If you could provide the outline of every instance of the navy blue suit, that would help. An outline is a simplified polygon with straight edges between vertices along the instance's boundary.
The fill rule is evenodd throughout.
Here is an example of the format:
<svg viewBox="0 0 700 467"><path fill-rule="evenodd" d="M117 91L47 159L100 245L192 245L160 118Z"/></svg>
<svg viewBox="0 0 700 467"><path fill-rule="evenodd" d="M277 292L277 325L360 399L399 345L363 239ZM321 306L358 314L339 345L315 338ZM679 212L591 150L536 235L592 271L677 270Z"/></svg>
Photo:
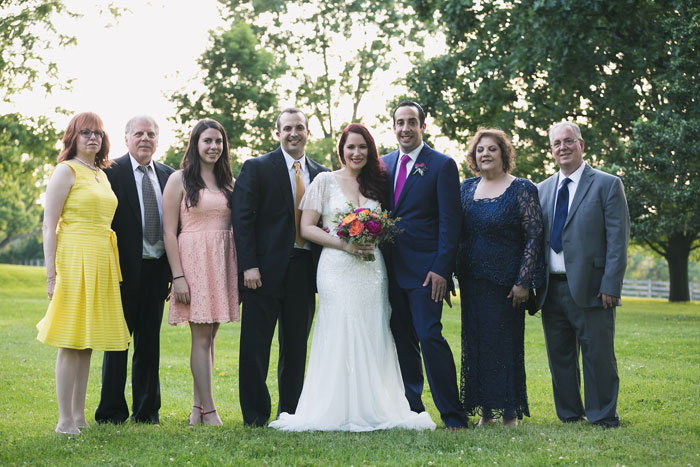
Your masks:
<svg viewBox="0 0 700 467"><path fill-rule="evenodd" d="M403 230L392 244L383 249L389 272L389 292L392 309L391 326L396 345L407 397L412 410L418 412L426 410L420 398L423 390L422 351L429 385L436 405L446 426L451 427L466 426L466 418L459 401L454 360L449 345L442 335L442 302L436 303L431 299L432 285L422 287L429 271L444 277L451 286L461 225L461 214L458 169L453 159L424 145L408 175L398 201L394 207L394 180L400 153L396 151L382 157L388 172L388 197L393 217L400 217L399 226ZM425 164L421 174L417 167Z"/></svg>

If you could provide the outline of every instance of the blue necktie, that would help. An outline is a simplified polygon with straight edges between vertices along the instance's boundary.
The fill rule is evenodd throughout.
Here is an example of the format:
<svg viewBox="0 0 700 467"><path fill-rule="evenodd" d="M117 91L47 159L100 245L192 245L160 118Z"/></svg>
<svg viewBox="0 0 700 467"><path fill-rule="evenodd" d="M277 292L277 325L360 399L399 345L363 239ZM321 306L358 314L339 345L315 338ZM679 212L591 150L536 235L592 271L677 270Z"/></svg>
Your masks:
<svg viewBox="0 0 700 467"><path fill-rule="evenodd" d="M551 239L551 247L556 253L560 253L563 249L562 240L562 233L567 218L568 210L569 191L567 186L571 179L565 178L559 190L555 208L555 214L552 226Z"/></svg>

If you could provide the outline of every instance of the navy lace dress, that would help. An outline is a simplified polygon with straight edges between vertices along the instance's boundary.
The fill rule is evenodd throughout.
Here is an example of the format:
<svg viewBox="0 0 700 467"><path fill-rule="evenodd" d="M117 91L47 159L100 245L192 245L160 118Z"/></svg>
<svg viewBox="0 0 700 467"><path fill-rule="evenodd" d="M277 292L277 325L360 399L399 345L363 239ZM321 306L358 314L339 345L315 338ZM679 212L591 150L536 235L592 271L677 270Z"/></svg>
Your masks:
<svg viewBox="0 0 700 467"><path fill-rule="evenodd" d="M522 419L523 414L529 416L524 359L524 336L525 304L513 310L512 300L506 298L514 284L532 289L541 285L544 279L543 238L543 223L537 188L529 180L516 178L501 196L494 198L474 200L474 195L480 176L466 180L461 186L461 199L463 214L462 230L457 260L457 276L459 281L462 311L461 401L467 414Z"/></svg>

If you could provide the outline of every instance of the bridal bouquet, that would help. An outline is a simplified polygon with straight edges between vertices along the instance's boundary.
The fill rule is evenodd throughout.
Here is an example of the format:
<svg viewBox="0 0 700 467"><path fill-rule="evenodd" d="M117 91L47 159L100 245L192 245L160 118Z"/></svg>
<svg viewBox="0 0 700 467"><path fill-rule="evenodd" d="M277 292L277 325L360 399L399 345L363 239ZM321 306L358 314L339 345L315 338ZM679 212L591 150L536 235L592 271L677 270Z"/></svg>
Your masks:
<svg viewBox="0 0 700 467"><path fill-rule="evenodd" d="M353 204L348 201L348 210L338 213L335 220L337 223L336 232L337 236L347 240L348 242L366 246L371 245L375 246L383 243L392 242L394 237L400 230L396 225L400 218L390 218L388 211L384 211L378 206L372 210L365 208L355 208ZM365 261L375 261L374 254L370 254L362 256Z"/></svg>

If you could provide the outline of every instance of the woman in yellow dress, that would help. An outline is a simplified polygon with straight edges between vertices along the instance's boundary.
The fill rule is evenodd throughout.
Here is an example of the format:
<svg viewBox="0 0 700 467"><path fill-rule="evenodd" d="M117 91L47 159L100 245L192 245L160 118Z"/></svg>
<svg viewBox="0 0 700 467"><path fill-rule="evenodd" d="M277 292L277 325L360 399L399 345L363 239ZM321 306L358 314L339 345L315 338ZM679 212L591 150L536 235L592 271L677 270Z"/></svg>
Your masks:
<svg viewBox="0 0 700 467"><path fill-rule="evenodd" d="M55 432L69 434L80 434L80 427L88 427L85 417L85 398L92 350L127 350L130 336L123 314L119 290L120 274L115 234L111 229L111 222L117 206L117 200L102 169L108 165L109 142L99 115L87 112L76 115L70 122L63 138L63 148L57 159L58 164L48 182L43 224L43 243L47 277L47 291L50 302L46 315L37 325L39 341L58 348L55 372L59 417Z"/></svg>

